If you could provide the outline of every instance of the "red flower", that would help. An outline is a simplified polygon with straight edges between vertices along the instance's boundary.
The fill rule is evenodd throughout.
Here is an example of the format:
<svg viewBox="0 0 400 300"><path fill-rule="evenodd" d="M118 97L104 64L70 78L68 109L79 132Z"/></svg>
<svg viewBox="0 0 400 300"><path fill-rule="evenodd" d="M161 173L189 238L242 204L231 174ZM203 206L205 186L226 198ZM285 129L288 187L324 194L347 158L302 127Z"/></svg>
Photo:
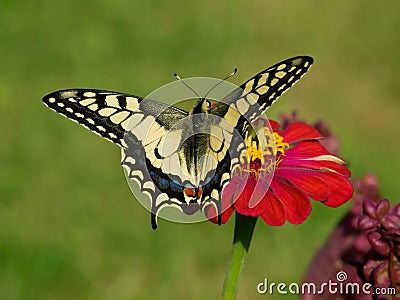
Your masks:
<svg viewBox="0 0 400 300"><path fill-rule="evenodd" d="M242 157L241 165L233 173L231 181L224 189L222 193L222 213L221 217L222 223L226 222L235 210L240 214L251 216L260 216L268 225L277 226L283 225L287 221L293 224L301 224L311 212L310 198L320 202L329 207L337 207L349 200L353 193L353 186L348 179L351 175L349 170L345 167L342 159L330 153L319 141L323 137L317 130L303 122L293 122L284 130L280 130L280 125L274 121L269 121L273 134L274 150L266 153L265 148L257 147L253 138L247 141L248 150ZM207 206L205 212L210 220L216 223L215 210L214 206ZM267 125L268 120L263 120L266 134L267 142L272 136Z"/></svg>

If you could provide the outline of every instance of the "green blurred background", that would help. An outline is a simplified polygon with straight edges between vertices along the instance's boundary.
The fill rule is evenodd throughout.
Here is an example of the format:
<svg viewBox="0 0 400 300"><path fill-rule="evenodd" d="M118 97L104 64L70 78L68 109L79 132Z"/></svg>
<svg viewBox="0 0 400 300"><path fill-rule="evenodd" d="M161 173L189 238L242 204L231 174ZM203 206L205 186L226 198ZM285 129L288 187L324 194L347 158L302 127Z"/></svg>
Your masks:
<svg viewBox="0 0 400 300"><path fill-rule="evenodd" d="M349 163L354 176L359 177L368 172L377 173L384 196L398 203L400 192L399 128L400 28L400 1L389 1L264 1L245 0L231 1L99 1L22 1L0 0L0 138L0 299L219 299L232 238L233 218L227 225L219 227L209 223L183 225L160 221L159 230L151 231L148 212L133 198L123 175L118 148L70 121L47 109L41 102L42 96L59 88L86 87L115 90L144 96L156 88L173 80L172 73L176 72L185 77L200 76L223 77L236 67L240 70L230 81L239 84L266 67L291 56L306 54L316 58L315 67L268 112L271 117L295 109L307 121L326 120L341 140L341 154ZM300 226L287 225L273 229L259 221L242 278L237 299L289 299L293 296L257 295L256 286L265 276L271 281L300 282L308 263L349 206L333 209L316 204L310 217Z"/></svg>

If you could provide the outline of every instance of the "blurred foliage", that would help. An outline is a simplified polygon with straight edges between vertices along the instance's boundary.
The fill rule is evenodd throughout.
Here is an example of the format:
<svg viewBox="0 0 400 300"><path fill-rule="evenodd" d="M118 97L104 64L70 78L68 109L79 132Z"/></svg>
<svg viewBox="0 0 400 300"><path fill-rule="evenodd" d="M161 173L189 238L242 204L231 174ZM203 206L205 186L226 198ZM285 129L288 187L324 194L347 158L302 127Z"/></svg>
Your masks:
<svg viewBox="0 0 400 300"><path fill-rule="evenodd" d="M249 0L184 2L180 1L118 1L42 1L0 0L0 7L0 126L1 130L0 167L0 299L218 299L220 294L232 236L233 222L221 227L210 224L182 225L161 221L158 231L151 231L148 212L133 198L123 175L118 148L41 105L41 97L51 91L71 87L89 87L116 90L144 96L154 89L173 80L172 73L177 71L182 77L200 76L223 77L237 66L240 72L229 80L239 84L267 66L291 56L307 54L316 58L315 67L268 112L270 116L296 109L302 119L327 121L341 140L343 157L348 160L354 177L374 171L380 179L382 194L395 202L399 201L400 187L396 173L400 168L398 154L400 105L398 99L400 92L399 19L400 2L389 0L385 2L369 1L265 1ZM239 290L238 299L260 299L255 286L266 277L271 281L300 282L308 262L348 207L332 209L315 204L313 214L300 226L286 225L280 228L269 228L260 222L257 227ZM265 295L270 299L287 299L283 296Z"/></svg>

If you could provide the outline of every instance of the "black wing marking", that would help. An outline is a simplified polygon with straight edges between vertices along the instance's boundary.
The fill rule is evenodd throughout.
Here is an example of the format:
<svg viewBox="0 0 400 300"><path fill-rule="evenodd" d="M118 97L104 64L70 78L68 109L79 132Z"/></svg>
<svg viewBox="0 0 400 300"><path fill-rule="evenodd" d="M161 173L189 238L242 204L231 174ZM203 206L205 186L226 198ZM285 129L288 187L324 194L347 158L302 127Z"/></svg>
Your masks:
<svg viewBox="0 0 400 300"><path fill-rule="evenodd" d="M64 116L82 125L97 134L121 147L124 147L123 137L128 125L130 117L137 115L145 116L150 115L155 117L156 122L168 129L171 126L177 121L188 115L187 112L160 102L153 101L146 99L145 101L140 97L123 93L109 91L90 89L68 89L54 92L43 97L43 101L46 106Z"/></svg>

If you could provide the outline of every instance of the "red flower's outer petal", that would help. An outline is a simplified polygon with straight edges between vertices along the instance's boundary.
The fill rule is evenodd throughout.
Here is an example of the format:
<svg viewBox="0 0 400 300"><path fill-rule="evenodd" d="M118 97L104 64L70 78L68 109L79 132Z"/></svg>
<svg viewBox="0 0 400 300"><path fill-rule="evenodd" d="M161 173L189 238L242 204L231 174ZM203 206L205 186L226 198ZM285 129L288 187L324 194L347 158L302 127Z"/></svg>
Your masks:
<svg viewBox="0 0 400 300"><path fill-rule="evenodd" d="M210 204L204 207L204 213L208 220L216 224L218 223L217 211L214 205Z"/></svg>
<svg viewBox="0 0 400 300"><path fill-rule="evenodd" d="M334 171L338 173L347 178L351 176L351 172L344 166L337 163L333 161L323 160L301 159L294 159L290 156L286 156L279 164L279 169L298 169L302 170L306 169L313 170L321 170L325 171L327 169Z"/></svg>
<svg viewBox="0 0 400 300"><path fill-rule="evenodd" d="M346 178L338 174L331 172L326 172L322 173L319 173L319 177L323 180L329 184L332 193L328 200L321 203L327 206L332 207L337 207L341 205L350 199L353 194L354 190L352 183Z"/></svg>
<svg viewBox="0 0 400 300"><path fill-rule="evenodd" d="M245 215L250 215L249 212L250 208L249 210L248 204L253 192L256 183L254 177L250 177L247 181L245 186L241 193L234 203L233 204L234 208L238 211L238 213ZM251 179L253 178L254 180Z"/></svg>
<svg viewBox="0 0 400 300"><path fill-rule="evenodd" d="M242 190L245 183L245 180L244 182L236 177L237 176L233 176L231 180L225 187L222 192L221 199L222 197L224 203L225 202L229 203L229 205L232 205L234 201L237 196L236 194Z"/></svg>
<svg viewBox="0 0 400 300"><path fill-rule="evenodd" d="M282 134L283 138L283 141L289 143L289 144L296 143L306 140L314 139L318 139L322 138L321 134L313 127L303 122L295 122L290 124Z"/></svg>
<svg viewBox="0 0 400 300"><path fill-rule="evenodd" d="M322 155L330 155L330 153L317 141L305 141L307 142L302 142L289 149L285 150L285 156L290 156L294 158L305 158L314 157Z"/></svg>
<svg viewBox="0 0 400 300"><path fill-rule="evenodd" d="M232 203L236 196L236 192L238 191L240 192L244 183L240 180L237 177L233 176L230 182L225 187L222 192L221 199L221 211L222 209L221 218L221 224L225 224L231 216L233 214L234 210ZM212 222L217 224L218 220L217 211L215 205L210 204L204 207L204 212L206 217Z"/></svg>
<svg viewBox="0 0 400 300"><path fill-rule="evenodd" d="M314 172L300 171L284 169L280 169L276 171L275 175L282 177L288 180L295 186L300 189L307 194L313 199L319 201L327 200L331 195L331 190L329 185L330 184L319 178L319 172Z"/></svg>
<svg viewBox="0 0 400 300"><path fill-rule="evenodd" d="M231 216L233 214L234 210L233 206L231 205L228 206L229 202L230 201L227 201L222 198L222 204L221 223L225 224ZM217 211L215 205L209 204L204 209L205 216L209 219L208 220L216 224L218 224L218 218Z"/></svg>
<svg viewBox="0 0 400 300"><path fill-rule="evenodd" d="M285 223L286 219L286 214L284 206L276 197L276 196L269 191L265 196L266 208L264 212L261 216L261 217L268 225L273 226L281 226Z"/></svg>
<svg viewBox="0 0 400 300"><path fill-rule="evenodd" d="M258 180L253 176L250 176L247 181L244 189L241 193L237 200L233 204L238 213L249 216L260 216L264 212L266 207L266 203L263 199L265 195L268 190L268 185L265 185L262 179Z"/></svg>
<svg viewBox="0 0 400 300"><path fill-rule="evenodd" d="M275 177L271 184L271 188L277 198L283 203L285 207L286 215L288 221L293 224L299 224L303 222L308 216L311 212L311 204L307 196L301 191L295 187L279 179L279 177Z"/></svg>
<svg viewBox="0 0 400 300"><path fill-rule="evenodd" d="M273 120L269 120L269 123L271 128L273 132L275 132L279 131L280 127L280 124L277 122Z"/></svg>
<svg viewBox="0 0 400 300"><path fill-rule="evenodd" d="M233 206L230 206L222 212L221 217L221 223L224 224L225 224L232 215L234 211L234 210Z"/></svg>

